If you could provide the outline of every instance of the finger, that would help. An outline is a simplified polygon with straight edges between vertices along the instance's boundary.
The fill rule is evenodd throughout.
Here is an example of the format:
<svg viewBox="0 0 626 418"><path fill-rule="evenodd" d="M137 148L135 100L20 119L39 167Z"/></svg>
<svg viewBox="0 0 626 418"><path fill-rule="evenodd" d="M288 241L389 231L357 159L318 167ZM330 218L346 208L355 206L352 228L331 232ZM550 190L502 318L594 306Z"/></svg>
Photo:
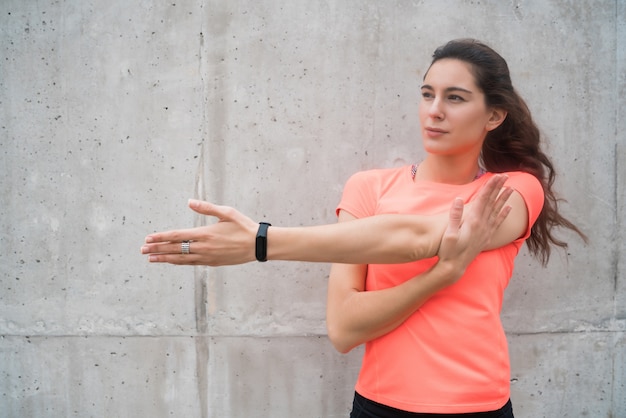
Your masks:
<svg viewBox="0 0 626 418"><path fill-rule="evenodd" d="M460 228L463 212L463 206L464 206L462 198L455 198L451 207L449 217L449 222L446 230L446 234L456 234Z"/></svg>
<svg viewBox="0 0 626 418"><path fill-rule="evenodd" d="M181 242L167 242L165 243L147 244L141 247L141 254L182 254L182 249ZM194 243L190 243L190 251L193 244Z"/></svg>
<svg viewBox="0 0 626 418"><path fill-rule="evenodd" d="M488 183L487 193L486 200L488 205L492 202L495 202L497 198L501 191L501 190L508 178L508 176L501 174L496 174Z"/></svg>
<svg viewBox="0 0 626 418"><path fill-rule="evenodd" d="M190 199L188 203L189 207L196 212L205 215L216 217L222 220L233 220L237 216L238 212L232 207L216 205L209 202L194 199Z"/></svg>
<svg viewBox="0 0 626 418"><path fill-rule="evenodd" d="M476 199L476 209L479 214L485 211L491 211L492 206L496 201L501 190L508 177L505 175L500 174L496 174L491 178L488 181L481 189Z"/></svg>
<svg viewBox="0 0 626 418"><path fill-rule="evenodd" d="M203 237L203 232L201 228L190 228L188 229L173 230L153 233L146 236L145 241L146 244L156 243L181 242L187 240L193 241L194 240L198 240Z"/></svg>
<svg viewBox="0 0 626 418"><path fill-rule="evenodd" d="M497 215L494 221L494 226L496 230L500 225L501 225L508 215L511 212L512 208L511 206L505 206Z"/></svg>
<svg viewBox="0 0 626 418"><path fill-rule="evenodd" d="M509 187L504 187L501 191L501 192L498 196L496 201L493 207L493 214L496 216L500 213L503 208L510 197L514 190L515 189L513 189Z"/></svg>
<svg viewBox="0 0 626 418"><path fill-rule="evenodd" d="M151 263L165 263L177 265L198 265L217 266L218 264L214 261L208 261L200 255L188 254L183 255L179 254L153 254L148 256L148 261Z"/></svg>

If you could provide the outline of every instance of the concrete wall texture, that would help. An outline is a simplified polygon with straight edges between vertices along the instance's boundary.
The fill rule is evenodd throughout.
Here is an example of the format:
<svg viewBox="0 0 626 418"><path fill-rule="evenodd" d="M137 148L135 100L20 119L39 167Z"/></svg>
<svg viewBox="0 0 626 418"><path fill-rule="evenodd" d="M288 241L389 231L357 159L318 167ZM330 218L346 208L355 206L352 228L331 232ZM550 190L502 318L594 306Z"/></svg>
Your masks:
<svg viewBox="0 0 626 418"><path fill-rule="evenodd" d="M347 1L193 0L147 1L45 0L1 0L0 5L0 417L348 417L362 349L343 356L335 352L326 338L324 320L327 264L275 262L216 269L151 265L138 252L146 233L204 224L185 205L190 196L237 207L254 218L286 226L334 222L334 209L348 176L357 170L417 162L422 156L417 115L419 83L434 48L452 38L476 37L492 45L508 59L514 82L529 104L542 129L558 171L557 189L567 201L562 210L591 237L589 246L565 231L560 236L570 242L569 257L557 251L546 269L522 252L502 310L512 358L512 398L517 417L626 417L626 233L624 228L626 164L626 3L622 0L443 0Z"/></svg>

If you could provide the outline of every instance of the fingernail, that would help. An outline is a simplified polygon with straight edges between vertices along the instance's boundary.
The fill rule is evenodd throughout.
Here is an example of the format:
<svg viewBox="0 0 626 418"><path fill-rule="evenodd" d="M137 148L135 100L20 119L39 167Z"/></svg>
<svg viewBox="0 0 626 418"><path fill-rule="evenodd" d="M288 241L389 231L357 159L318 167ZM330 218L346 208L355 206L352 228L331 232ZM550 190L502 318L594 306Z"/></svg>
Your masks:
<svg viewBox="0 0 626 418"><path fill-rule="evenodd" d="M143 253L147 253L148 252L148 248L147 246L143 246L142 245L141 250L142 255Z"/></svg>
<svg viewBox="0 0 626 418"><path fill-rule="evenodd" d="M157 261L157 256L155 255L150 255L148 258L149 262L153 262Z"/></svg>
<svg viewBox="0 0 626 418"><path fill-rule="evenodd" d="M153 238L151 236L147 236L149 237L146 237L145 242L147 243L151 243L153 242Z"/></svg>
<svg viewBox="0 0 626 418"><path fill-rule="evenodd" d="M199 203L199 201L194 199L189 199L188 203L190 207L197 207Z"/></svg>

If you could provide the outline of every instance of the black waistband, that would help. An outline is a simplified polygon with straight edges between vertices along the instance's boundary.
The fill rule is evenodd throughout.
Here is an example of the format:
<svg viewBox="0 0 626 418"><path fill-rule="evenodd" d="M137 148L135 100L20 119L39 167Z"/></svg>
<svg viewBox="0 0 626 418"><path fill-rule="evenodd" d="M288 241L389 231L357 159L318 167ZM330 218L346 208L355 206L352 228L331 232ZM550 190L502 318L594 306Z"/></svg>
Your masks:
<svg viewBox="0 0 626 418"><path fill-rule="evenodd" d="M354 409L360 411L356 415L354 410L352 416L356 416L364 418L513 418L512 405L510 400L501 408L495 411L449 414L417 413L400 410L386 405L375 402L366 398L355 392L354 405Z"/></svg>

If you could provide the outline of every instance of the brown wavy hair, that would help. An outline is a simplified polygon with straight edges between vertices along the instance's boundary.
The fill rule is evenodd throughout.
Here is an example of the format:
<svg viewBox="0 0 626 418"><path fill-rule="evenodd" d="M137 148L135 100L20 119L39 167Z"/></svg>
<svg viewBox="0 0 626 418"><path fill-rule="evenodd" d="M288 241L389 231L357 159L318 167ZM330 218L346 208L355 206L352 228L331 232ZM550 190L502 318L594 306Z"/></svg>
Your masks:
<svg viewBox="0 0 626 418"><path fill-rule="evenodd" d="M554 236L554 227L563 227L575 231L587 242L587 238L574 224L559 213L558 204L563 200L557 197L553 189L555 174L554 166L549 158L541 149L541 134L531 115L528 106L513 87L507 63L498 53L488 46L474 39L461 39L451 41L435 50L431 64L444 58L456 59L470 64L477 86L483 91L487 107L503 109L508 113L501 125L488 133L483 144L481 157L483 167L490 172L522 171L532 174L540 181L544 191L545 199L543 209L531 230L531 234L526 242L531 253L546 265L550 257L552 245L566 249L568 244Z"/></svg>

